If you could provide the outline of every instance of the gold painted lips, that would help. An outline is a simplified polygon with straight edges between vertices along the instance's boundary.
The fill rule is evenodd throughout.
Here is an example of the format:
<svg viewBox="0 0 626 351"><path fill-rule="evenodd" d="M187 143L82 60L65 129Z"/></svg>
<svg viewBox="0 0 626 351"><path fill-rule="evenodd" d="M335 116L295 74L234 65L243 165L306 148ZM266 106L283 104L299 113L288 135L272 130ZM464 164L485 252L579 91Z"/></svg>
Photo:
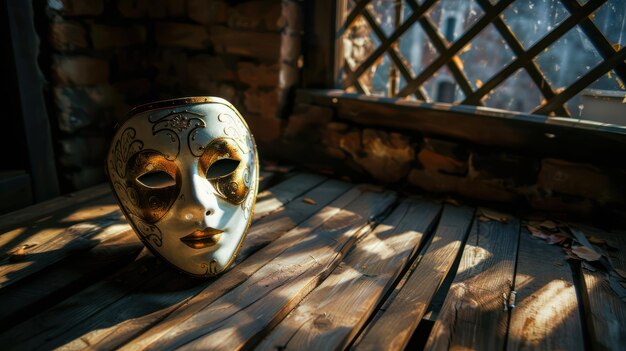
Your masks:
<svg viewBox="0 0 626 351"><path fill-rule="evenodd" d="M201 249L213 246L217 244L221 238L223 230L216 229L208 227L203 230L196 230L190 234L180 239L183 243L190 247L194 249Z"/></svg>

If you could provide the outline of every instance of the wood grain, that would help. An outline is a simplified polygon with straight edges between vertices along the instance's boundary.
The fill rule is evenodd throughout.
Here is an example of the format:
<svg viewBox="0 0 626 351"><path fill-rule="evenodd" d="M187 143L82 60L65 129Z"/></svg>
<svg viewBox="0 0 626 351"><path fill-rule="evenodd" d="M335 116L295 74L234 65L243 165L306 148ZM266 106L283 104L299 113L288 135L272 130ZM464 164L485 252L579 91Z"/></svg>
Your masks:
<svg viewBox="0 0 626 351"><path fill-rule="evenodd" d="M585 290L589 307L591 328L591 335L593 347L599 350L618 350L623 348L626 343L626 304L619 299L609 284L609 275L601 270L592 271L582 268ZM615 268L626 272L626 238L623 233L609 233L599 230L585 230L585 234L607 241L615 248L604 250ZM614 282L618 282L617 276L613 276Z"/></svg>
<svg viewBox="0 0 626 351"><path fill-rule="evenodd" d="M84 203L101 197L108 196L113 199L109 184L101 184L92 187L44 201L4 215L0 216L0 232L20 226L25 225L42 218L53 215L58 212L71 207L75 209Z"/></svg>
<svg viewBox="0 0 626 351"><path fill-rule="evenodd" d="M449 271L471 226L474 210L467 207L456 207L449 205L445 205L441 219L431 242L423 256L396 296L377 317L368 326L355 345L355 349L370 350L399 350L404 349L434 296L438 288Z"/></svg>
<svg viewBox="0 0 626 351"><path fill-rule="evenodd" d="M149 324L151 328L132 340L125 339L129 342L122 348L129 350L142 350L154 343L158 343L168 334L174 334L179 325L225 294L241 284L253 274L266 264L288 248L293 245L295 236L305 235L321 225L330 218L335 215L344 207L356 199L362 192L357 187L352 189L324 207L312 217L303 222L282 236L278 237L262 250L258 251L246 259L248 251L243 248L244 254L236 260L237 266L220 276L216 282L209 286L191 299L181 308L168 315L161 317L162 322ZM96 344L105 348L116 347L121 344L112 342L112 340L118 340L121 332L117 331ZM276 221L270 218L280 212L276 212L264 219L268 224ZM267 228L274 232L278 231L271 228L276 226L275 224ZM244 241L244 245L256 246ZM319 195L315 196L319 200L323 199ZM304 203L296 201L292 204ZM254 225L252 229L260 227ZM312 194L304 194L309 197Z"/></svg>
<svg viewBox="0 0 626 351"><path fill-rule="evenodd" d="M319 350L344 349L366 321L384 295L390 288L422 240L426 232L433 226L441 206L431 202L407 200L403 202L393 213L355 245L343 261L321 285L310 293L305 300L280 323L263 341L256 349L261 350L300 350L304 349Z"/></svg>
<svg viewBox="0 0 626 351"><path fill-rule="evenodd" d="M43 310L60 302L88 286L94 284L112 274L133 261L144 247L133 232L128 232L100 244L88 251L78 253L43 270L29 276L18 283L0 290L0 300L2 304L0 311L0 330L5 330L39 313Z"/></svg>
<svg viewBox="0 0 626 351"><path fill-rule="evenodd" d="M287 247L282 242L280 254L261 267L234 289L216 300L178 325L169 333L159 338L149 349L175 348L180 347L184 349L237 349L253 344L278 322L308 293L340 262L342 257L358 237L362 233L370 227L368 223L371 216L382 213L395 199L395 194L389 192L379 193L366 192L343 209L312 231L300 227L286 239L291 244Z"/></svg>
<svg viewBox="0 0 626 351"><path fill-rule="evenodd" d="M185 278L168 267L162 267L162 273L145 280L141 289L127 290L125 295L111 302L105 294L97 304L110 304L106 307L86 316L76 312L84 307L58 305L54 314L67 314L67 320L64 326L59 326L57 334L48 333L48 340L44 340L40 337L34 337L27 344L45 348L54 348L62 345L67 349L78 349L97 344L106 349L114 348L161 320L204 289L210 287L211 291L222 291L212 288L215 278L204 281ZM352 187L349 183L333 180L328 180L313 189L259 220L254 222L240 252L235 261L240 262L254 252L305 220ZM319 202L315 206L302 202L304 196L314 198ZM116 285L109 280L99 286L105 292ZM141 266L135 266L135 273L138 277L143 274ZM272 197L261 201L270 201L276 206L281 206ZM91 301L83 299L82 304L95 304ZM222 287L228 289L227 284Z"/></svg>
<svg viewBox="0 0 626 351"><path fill-rule="evenodd" d="M525 228L521 231L515 282L515 289L517 293L517 306L511 313L507 346L507 350L584 350L583 334L576 293L571 271L561 247L549 245L543 240L533 238Z"/></svg>
<svg viewBox="0 0 626 351"><path fill-rule="evenodd" d="M508 311L504 308L512 288L519 237L520 223L515 219L508 223L475 221L464 248L461 260L454 280L433 327L425 349L430 350L465 349L488 350L503 350L505 345L508 322Z"/></svg>
<svg viewBox="0 0 626 351"><path fill-rule="evenodd" d="M327 178L323 176L307 173L298 173L268 190L260 192L257 197L257 201L254 210L254 215L253 220L257 220L267 215L273 211L290 202L305 192L326 180Z"/></svg>
<svg viewBox="0 0 626 351"><path fill-rule="evenodd" d="M28 339L26 345L40 346L47 342L51 345L58 345L69 341L70 337L79 331L84 333L88 325L80 323L95 314L102 313L109 306L126 295L131 293L141 286L148 286L152 280L158 281L157 288L159 284L167 286L176 286L172 282L172 277L176 278L180 275L168 266L158 265L158 261L149 255L141 260L133 264L118 274L79 293L49 310L32 318L0 335L0 340L7 338L13 340ZM281 221L276 219L284 215L288 220L283 222L284 232L298 224L290 218L299 219L298 215L307 217L307 212L302 210L277 213L275 217L267 216L266 224L259 227L259 231L263 233L280 234L280 225ZM277 193L281 195L281 201L276 201L271 192L259 203L270 202L264 208L267 213L271 213L282 207L282 203L287 203L293 199L288 190L284 187L278 189ZM335 181L325 187L320 195L333 194L326 202L330 201L350 187L347 183ZM189 279L179 279L182 289L189 288L189 285L197 286L202 281L192 280L193 284L189 283ZM161 268L151 273L153 277L147 277L148 273L146 266L156 266ZM167 273L170 280L159 281L156 272L160 274ZM147 300L142 306L152 306L152 312L161 305L153 305ZM309 206L308 216L315 212L319 207ZM171 301L181 302L180 296L172 294ZM36 332L43 329L49 331L42 335ZM250 234L253 238L255 231L251 228ZM101 294L98 298L94 298L98 290ZM125 317L116 312L117 318ZM182 296L194 292L182 292ZM302 189L305 185L300 185L296 189ZM120 287L120 281L125 283ZM60 323L58 318L65 322Z"/></svg>

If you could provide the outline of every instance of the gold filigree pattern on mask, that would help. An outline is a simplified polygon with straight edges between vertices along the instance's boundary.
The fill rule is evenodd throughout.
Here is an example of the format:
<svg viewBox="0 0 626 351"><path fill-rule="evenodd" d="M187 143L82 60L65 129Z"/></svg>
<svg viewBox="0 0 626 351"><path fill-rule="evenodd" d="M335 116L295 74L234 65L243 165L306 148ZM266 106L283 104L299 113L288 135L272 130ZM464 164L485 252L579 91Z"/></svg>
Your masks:
<svg viewBox="0 0 626 351"><path fill-rule="evenodd" d="M155 223L165 215L176 199L181 189L181 174L175 162L167 159L163 154L153 150L144 150L132 156L126 166L126 176L125 178L127 187L131 189L134 194L132 201L136 209L137 216L147 223ZM161 187L149 187L138 180L142 176L153 172L162 172L175 181L172 185Z"/></svg>
<svg viewBox="0 0 626 351"><path fill-rule="evenodd" d="M242 161L241 152L235 141L229 138L218 138L210 142L204 149L203 153L200 157L198 165L200 174L207 174L207 172L213 164L222 159L228 159L240 161L239 164L233 172L219 177L207 179L213 186L218 195L233 205L239 205L245 200L250 188L248 185L250 181L246 181L246 174L249 173L248 165Z"/></svg>

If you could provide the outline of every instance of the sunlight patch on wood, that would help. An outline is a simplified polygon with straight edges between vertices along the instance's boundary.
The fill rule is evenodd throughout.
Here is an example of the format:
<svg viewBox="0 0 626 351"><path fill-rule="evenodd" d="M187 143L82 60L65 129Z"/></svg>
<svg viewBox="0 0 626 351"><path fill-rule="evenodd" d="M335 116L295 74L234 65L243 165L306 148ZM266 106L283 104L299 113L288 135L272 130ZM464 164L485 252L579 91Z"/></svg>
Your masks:
<svg viewBox="0 0 626 351"><path fill-rule="evenodd" d="M524 329L511 328L511 337L523 340L525 345L534 346L540 346L546 335L550 335L557 332L560 326L569 316L577 305L570 302L576 300L576 295L575 288L571 283L561 280L553 280L530 296L518 297L519 305L524 305L525 311L532 311L524 321ZM523 329L522 335L516 335Z"/></svg>

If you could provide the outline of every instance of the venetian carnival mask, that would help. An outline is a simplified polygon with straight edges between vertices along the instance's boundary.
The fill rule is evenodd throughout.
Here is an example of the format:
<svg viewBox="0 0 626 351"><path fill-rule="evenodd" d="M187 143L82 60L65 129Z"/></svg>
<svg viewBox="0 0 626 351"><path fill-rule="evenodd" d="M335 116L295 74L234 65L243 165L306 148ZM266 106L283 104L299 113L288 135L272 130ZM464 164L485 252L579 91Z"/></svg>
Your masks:
<svg viewBox="0 0 626 351"><path fill-rule="evenodd" d="M151 251L186 273L197 276L210 276L222 272L233 260L243 241L251 220L258 187L258 160L255 143L246 122L235 108L225 100L212 97L195 97L163 101L136 107L114 136L107 160L107 173L122 210L143 242Z"/></svg>

